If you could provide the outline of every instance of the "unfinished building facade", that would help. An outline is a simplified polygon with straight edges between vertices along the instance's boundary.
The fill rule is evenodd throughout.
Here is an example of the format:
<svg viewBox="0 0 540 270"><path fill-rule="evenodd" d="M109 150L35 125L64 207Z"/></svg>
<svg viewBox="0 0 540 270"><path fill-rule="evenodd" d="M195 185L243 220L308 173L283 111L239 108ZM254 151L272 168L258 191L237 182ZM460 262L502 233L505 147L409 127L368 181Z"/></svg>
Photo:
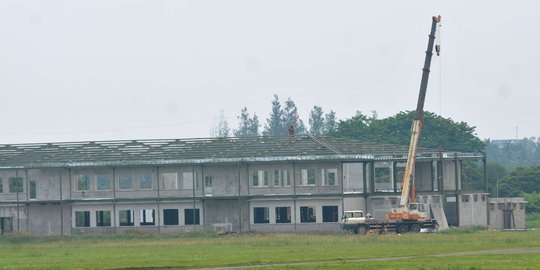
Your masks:
<svg viewBox="0 0 540 270"><path fill-rule="evenodd" d="M340 231L339 223L343 210L363 210L380 219L390 209L398 206L402 179L408 148L400 146L379 144L325 137L297 136L293 137L266 137L117 141L0 145L0 232L27 232L33 235L63 235L91 232L119 232L132 229L160 232L171 232L203 228L223 228L237 232L259 231L266 232ZM486 192L464 193L461 189L461 163L465 160L485 161L484 155L421 149L417 157L415 182L418 200L430 203L430 214L444 226L451 225L488 225ZM464 196L469 196L468 202L462 202Z"/></svg>

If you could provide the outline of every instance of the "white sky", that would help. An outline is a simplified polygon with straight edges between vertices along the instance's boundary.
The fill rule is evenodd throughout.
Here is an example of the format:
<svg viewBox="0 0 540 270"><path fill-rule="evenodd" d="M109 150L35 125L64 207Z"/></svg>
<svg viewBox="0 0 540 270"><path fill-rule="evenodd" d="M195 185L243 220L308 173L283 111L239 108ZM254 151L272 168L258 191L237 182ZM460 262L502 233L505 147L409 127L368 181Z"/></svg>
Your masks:
<svg viewBox="0 0 540 270"><path fill-rule="evenodd" d="M442 14L442 57L433 59L425 109L477 127L479 138L516 138L516 126L520 137L540 136L540 81L540 23L537 14L540 9L540 1L353 1L275 1L240 1L116 0L22 1L0 0L0 143L48 142L94 140L208 137L223 110L231 128L237 128L237 117L244 105L264 123L269 114L274 93L283 101L289 97L294 100L305 123L314 104L323 107L324 111L335 110L339 119L351 118L358 109L368 115L375 109L382 118L415 108L432 15Z"/></svg>

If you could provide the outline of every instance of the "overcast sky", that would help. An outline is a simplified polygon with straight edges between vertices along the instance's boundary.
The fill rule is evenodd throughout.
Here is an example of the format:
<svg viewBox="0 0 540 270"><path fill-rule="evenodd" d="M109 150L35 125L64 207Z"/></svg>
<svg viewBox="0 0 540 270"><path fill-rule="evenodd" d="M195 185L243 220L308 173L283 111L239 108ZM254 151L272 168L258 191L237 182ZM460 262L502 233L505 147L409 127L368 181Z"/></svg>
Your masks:
<svg viewBox="0 0 540 270"><path fill-rule="evenodd" d="M442 57L433 59L425 109L476 127L478 137L495 139L540 136L540 23L538 16L540 1L317 1L313 0L291 1L240 1L162 0L26 1L0 0L0 144L11 143L207 137L218 123L221 109L232 129L238 126L237 116L244 105L264 122L269 114L274 93L283 101L289 97L294 100L305 123L314 104L336 112L338 119L351 118L357 110L369 115L375 109L381 118L415 108L432 15L442 15Z"/></svg>

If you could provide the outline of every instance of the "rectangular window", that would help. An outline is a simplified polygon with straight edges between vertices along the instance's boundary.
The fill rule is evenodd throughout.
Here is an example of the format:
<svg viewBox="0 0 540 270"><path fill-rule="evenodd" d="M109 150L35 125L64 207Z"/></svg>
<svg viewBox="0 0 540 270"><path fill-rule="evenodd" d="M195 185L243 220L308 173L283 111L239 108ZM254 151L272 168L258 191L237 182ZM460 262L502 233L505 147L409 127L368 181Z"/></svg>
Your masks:
<svg viewBox="0 0 540 270"><path fill-rule="evenodd" d="M324 206L322 207L323 215L323 222L338 222L338 206Z"/></svg>
<svg viewBox="0 0 540 270"><path fill-rule="evenodd" d="M107 175L96 175L96 190L109 190L111 189L110 180L109 176Z"/></svg>
<svg viewBox="0 0 540 270"><path fill-rule="evenodd" d="M374 176L375 192L390 192L394 191L393 185L392 183L391 170L390 165L386 162L380 162L382 163L378 163L374 166L384 166L382 167L375 167L374 170Z"/></svg>
<svg viewBox="0 0 540 270"><path fill-rule="evenodd" d="M523 210L524 208L524 203L520 203L519 206L520 204L520 210Z"/></svg>
<svg viewBox="0 0 540 270"><path fill-rule="evenodd" d="M90 190L90 176L88 175L79 175L77 178L77 190L80 191L86 191Z"/></svg>
<svg viewBox="0 0 540 270"><path fill-rule="evenodd" d="M205 188L212 188L213 185L212 176L205 176Z"/></svg>
<svg viewBox="0 0 540 270"><path fill-rule="evenodd" d="M131 190L133 186L132 185L132 175L130 174L120 174L119 177L119 189L122 190Z"/></svg>
<svg viewBox="0 0 540 270"><path fill-rule="evenodd" d="M316 182L315 169L301 169L301 181L300 185L305 186L311 186L315 185Z"/></svg>
<svg viewBox="0 0 540 270"><path fill-rule="evenodd" d="M311 206L302 206L301 208L300 206L301 223L311 223L316 222L316 214L315 207Z"/></svg>
<svg viewBox="0 0 540 270"><path fill-rule="evenodd" d="M9 191L10 193L23 192L23 181L22 177L12 177L10 178L9 179Z"/></svg>
<svg viewBox="0 0 540 270"><path fill-rule="evenodd" d="M252 180L253 186L258 187L264 186L268 186L269 181L268 176L268 171L264 170L255 170L257 171L253 171Z"/></svg>
<svg viewBox="0 0 540 270"><path fill-rule="evenodd" d="M111 211L107 210L104 210L100 211L96 211L96 226L99 227L110 227L111 225Z"/></svg>
<svg viewBox="0 0 540 270"><path fill-rule="evenodd" d="M155 225L155 210L153 209L141 209L140 212L140 225L142 226L146 226Z"/></svg>
<svg viewBox="0 0 540 270"><path fill-rule="evenodd" d="M185 225L196 225L200 224L199 209L184 209Z"/></svg>
<svg viewBox="0 0 540 270"><path fill-rule="evenodd" d="M119 226L134 226L134 210L120 210L119 213Z"/></svg>
<svg viewBox="0 0 540 270"><path fill-rule="evenodd" d="M184 172L182 176L182 183L183 189L193 189L194 177L194 173L192 172Z"/></svg>
<svg viewBox="0 0 540 270"><path fill-rule="evenodd" d="M503 209L503 203L498 203L498 208L499 210Z"/></svg>
<svg viewBox="0 0 540 270"><path fill-rule="evenodd" d="M29 184L29 198L32 199L36 199L36 182L34 181L30 181Z"/></svg>
<svg viewBox="0 0 540 270"><path fill-rule="evenodd" d="M178 188L178 186L177 173L163 173L162 176L162 189L167 190L177 190Z"/></svg>
<svg viewBox="0 0 540 270"><path fill-rule="evenodd" d="M291 207L277 207L275 208L276 216L276 223L291 223Z"/></svg>
<svg viewBox="0 0 540 270"><path fill-rule="evenodd" d="M321 169L321 174L323 178L323 185L329 186L333 186L336 185L337 171L337 169Z"/></svg>
<svg viewBox="0 0 540 270"><path fill-rule="evenodd" d="M78 227L90 227L90 211L76 211L75 214L75 226Z"/></svg>
<svg viewBox="0 0 540 270"><path fill-rule="evenodd" d="M164 209L163 212L163 217L164 225L179 225L179 213L178 209Z"/></svg>
<svg viewBox="0 0 540 270"><path fill-rule="evenodd" d="M4 179L0 178L0 193L4 192L3 191L3 180Z"/></svg>
<svg viewBox="0 0 540 270"><path fill-rule="evenodd" d="M472 196L474 197L473 198L474 202L477 202L478 200L478 195L476 194Z"/></svg>
<svg viewBox="0 0 540 270"><path fill-rule="evenodd" d="M269 223L269 208L267 207L255 207L253 208L254 214L254 223L256 224Z"/></svg>
<svg viewBox="0 0 540 270"><path fill-rule="evenodd" d="M469 202L469 195L462 195L462 202L467 203L465 202Z"/></svg>
<svg viewBox="0 0 540 270"><path fill-rule="evenodd" d="M495 204L494 203L490 203L489 205L489 209L490 211L494 211L495 209Z"/></svg>
<svg viewBox="0 0 540 270"><path fill-rule="evenodd" d="M152 173L148 172L145 172L140 175L139 188L140 189L152 189L153 187L153 177Z"/></svg>
<svg viewBox="0 0 540 270"><path fill-rule="evenodd" d="M274 170L274 186L290 186L291 183L290 182L288 170Z"/></svg>

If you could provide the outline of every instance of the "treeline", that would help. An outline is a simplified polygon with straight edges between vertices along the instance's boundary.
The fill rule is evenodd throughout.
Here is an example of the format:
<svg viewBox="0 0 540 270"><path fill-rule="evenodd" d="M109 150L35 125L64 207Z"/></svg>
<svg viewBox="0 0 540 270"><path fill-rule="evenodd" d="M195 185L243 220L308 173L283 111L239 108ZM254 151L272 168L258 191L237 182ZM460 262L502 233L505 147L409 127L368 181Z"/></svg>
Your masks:
<svg viewBox="0 0 540 270"><path fill-rule="evenodd" d="M288 136L290 131L296 134L305 134L320 135L332 132L336 124L336 116L334 111L325 114L322 108L318 106L314 106L311 111L308 119L309 129L305 126L304 122L300 117L295 102L289 98L282 104L279 99L278 95L274 95L274 99L271 103L271 112L265 123L261 124L258 117L255 113L251 116L246 107L242 108L240 113L237 117L239 122L237 128L231 131L227 122L222 119L219 124L218 130L216 136L219 137L227 137L232 136L241 137L258 136L262 135L267 136Z"/></svg>

